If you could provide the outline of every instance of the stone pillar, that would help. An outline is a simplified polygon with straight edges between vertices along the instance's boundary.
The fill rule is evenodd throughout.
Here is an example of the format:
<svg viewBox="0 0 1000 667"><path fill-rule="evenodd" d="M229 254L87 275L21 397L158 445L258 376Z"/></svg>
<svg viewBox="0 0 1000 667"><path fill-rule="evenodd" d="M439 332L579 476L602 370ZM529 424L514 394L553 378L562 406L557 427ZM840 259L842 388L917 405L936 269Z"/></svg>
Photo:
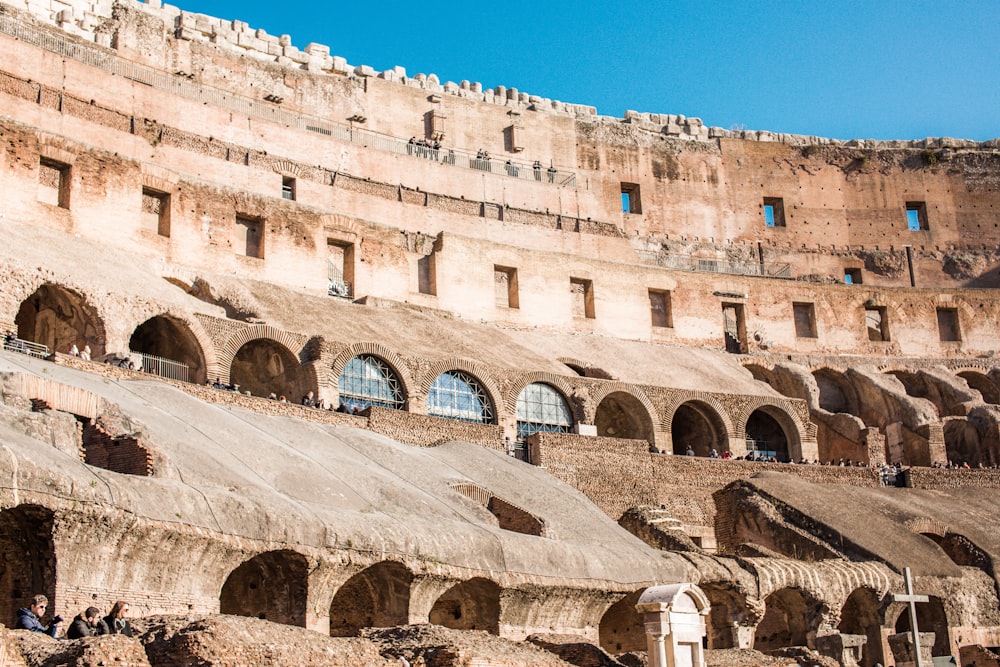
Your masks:
<svg viewBox="0 0 1000 667"><path fill-rule="evenodd" d="M823 655L835 659L843 667L857 667L861 660L863 647L867 640L866 635L840 634L819 635L815 639L816 649Z"/></svg>
<svg viewBox="0 0 1000 667"><path fill-rule="evenodd" d="M706 667L702 643L706 633L705 619L710 608L707 598L699 588L692 584L683 583L646 589L640 597L635 609L642 615L647 636L648 667Z"/></svg>
<svg viewBox="0 0 1000 667"><path fill-rule="evenodd" d="M887 637L895 660L896 667L916 667L916 656L914 652L911 632L907 632L896 634ZM935 641L935 632L919 632L920 641L921 661L925 667L929 667L933 664L931 651Z"/></svg>

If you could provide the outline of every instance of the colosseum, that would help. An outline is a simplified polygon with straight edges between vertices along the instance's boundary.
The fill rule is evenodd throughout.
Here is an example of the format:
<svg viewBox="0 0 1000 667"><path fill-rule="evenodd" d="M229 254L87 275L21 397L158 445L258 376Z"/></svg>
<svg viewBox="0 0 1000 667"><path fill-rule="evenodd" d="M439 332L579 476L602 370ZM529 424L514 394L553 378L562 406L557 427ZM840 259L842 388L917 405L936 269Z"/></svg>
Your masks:
<svg viewBox="0 0 1000 667"><path fill-rule="evenodd" d="M514 89L350 64L322 44L297 45L241 22L182 11L157 0L10 0L0 5L0 133L0 325L7 334L0 358L0 606L5 624L39 592L67 619L86 608L128 600L137 635L45 644L26 632L2 630L0 664L91 665L102 650L127 665L377 665L478 666L651 664L648 590L686 590L705 635L670 664L997 666L1000 659L1000 519L1000 140L848 141L705 126L699 118L631 112L620 118ZM204 653L211 630L232 642ZM276 632L297 647L275 649Z"/></svg>

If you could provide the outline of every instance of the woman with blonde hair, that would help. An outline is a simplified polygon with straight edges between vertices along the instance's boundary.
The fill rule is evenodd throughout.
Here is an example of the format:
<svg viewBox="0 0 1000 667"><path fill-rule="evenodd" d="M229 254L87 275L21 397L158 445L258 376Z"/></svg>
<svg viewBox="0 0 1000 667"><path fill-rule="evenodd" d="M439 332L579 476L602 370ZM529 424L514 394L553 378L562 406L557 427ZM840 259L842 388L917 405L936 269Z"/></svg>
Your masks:
<svg viewBox="0 0 1000 667"><path fill-rule="evenodd" d="M110 613L103 619L109 634L121 634L130 637L134 635L129 621L125 618L125 614L129 611L129 605L126 601L119 600L113 606Z"/></svg>

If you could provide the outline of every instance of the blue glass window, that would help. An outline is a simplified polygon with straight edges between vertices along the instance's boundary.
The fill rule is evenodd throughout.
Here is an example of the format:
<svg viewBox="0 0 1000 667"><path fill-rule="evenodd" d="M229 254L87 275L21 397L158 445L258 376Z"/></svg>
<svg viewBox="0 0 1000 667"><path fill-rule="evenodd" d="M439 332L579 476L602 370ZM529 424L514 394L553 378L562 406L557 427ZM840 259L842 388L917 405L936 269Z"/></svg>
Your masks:
<svg viewBox="0 0 1000 667"><path fill-rule="evenodd" d="M371 355L359 355L352 358L346 365L339 379L338 384L341 401L352 408L357 407L362 410L371 405L394 409L402 409L405 401L401 383L391 368L379 358Z"/></svg>
<svg viewBox="0 0 1000 667"><path fill-rule="evenodd" d="M477 380L465 373L453 370L443 373L436 378L430 389L427 400L428 411L429 415L463 421L490 424L494 423L494 411L489 397Z"/></svg>
<svg viewBox="0 0 1000 667"><path fill-rule="evenodd" d="M534 383L525 387L519 395L517 403L517 440L522 441L528 436L539 431L560 432L569 432L573 425L572 413L563 395L552 386L542 383Z"/></svg>

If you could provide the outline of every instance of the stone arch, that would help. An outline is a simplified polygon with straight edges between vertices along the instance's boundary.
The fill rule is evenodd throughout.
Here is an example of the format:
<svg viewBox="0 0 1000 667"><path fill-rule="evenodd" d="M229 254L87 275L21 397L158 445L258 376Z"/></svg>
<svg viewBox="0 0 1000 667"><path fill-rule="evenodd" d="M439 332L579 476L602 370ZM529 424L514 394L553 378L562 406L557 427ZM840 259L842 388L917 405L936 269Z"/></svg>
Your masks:
<svg viewBox="0 0 1000 667"><path fill-rule="evenodd" d="M948 461L958 464L967 463L971 466L976 466L981 462L985 464L988 462L976 424L965 417L947 417L942 420L942 425L946 454Z"/></svg>
<svg viewBox="0 0 1000 667"><path fill-rule="evenodd" d="M941 657L951 655L950 641L947 616L941 598L934 596L929 596L929 602L916 604L917 625L920 632L933 632L935 636L932 652L932 657ZM910 632L911 626L908 608L902 608L899 613L893 625L896 633Z"/></svg>
<svg viewBox="0 0 1000 667"><path fill-rule="evenodd" d="M330 635L343 637L358 636L362 628L404 625L409 622L409 609L410 589L414 575L400 562L384 561L373 565L353 576L342 585L332 599L330 610Z"/></svg>
<svg viewBox="0 0 1000 667"><path fill-rule="evenodd" d="M984 373L977 369L968 369L955 372L956 376L964 379L970 388L979 391L983 398L984 402L996 405L1000 405L1000 387Z"/></svg>
<svg viewBox="0 0 1000 667"><path fill-rule="evenodd" d="M306 623L308 562L304 555L290 550L264 552L243 563L230 573L220 592L220 613L260 618L283 624L305 627Z"/></svg>
<svg viewBox="0 0 1000 667"><path fill-rule="evenodd" d="M153 355L181 363L188 367L188 382L203 384L208 380L208 366L215 366L216 362L214 351L211 341L199 323L169 312L165 312L147 319L134 329L129 341L129 351ZM143 367L149 373L151 369Z"/></svg>
<svg viewBox="0 0 1000 667"><path fill-rule="evenodd" d="M509 386L503 397L504 411L510 414L516 414L518 398L525 387L535 383L548 384L560 392L573 412L575 418L579 419L578 411L576 404L579 400L573 400L579 390L569 383L566 377L546 372L534 372L521 375Z"/></svg>
<svg viewBox="0 0 1000 667"><path fill-rule="evenodd" d="M820 367L812 371L812 376L816 382L819 393L818 401L820 408L832 413L845 413L860 417L857 391L847 379L843 372L829 367Z"/></svg>
<svg viewBox="0 0 1000 667"><path fill-rule="evenodd" d="M756 361L752 362L746 362L742 364L753 376L755 380L766 383L777 391L776 379L772 368L764 365Z"/></svg>
<svg viewBox="0 0 1000 667"><path fill-rule="evenodd" d="M54 513L49 509L39 506L25 504L0 511L0 609L9 619L13 619L16 609L29 606L33 596L41 593L49 597L49 609L56 610L56 555L53 537L54 523Z"/></svg>
<svg viewBox="0 0 1000 667"><path fill-rule="evenodd" d="M763 404L748 415L743 428L749 450L753 441L754 449L775 452L774 456L780 461L797 460L802 459L801 434L798 424L792 415L775 405Z"/></svg>
<svg viewBox="0 0 1000 667"><path fill-rule="evenodd" d="M765 612L755 632L753 649L765 651L794 646L808 646L810 632L815 632L819 622L821 603L802 589L793 587L778 589L764 599Z"/></svg>
<svg viewBox="0 0 1000 667"><path fill-rule="evenodd" d="M617 655L632 651L642 651L646 649L646 639L643 619L635 607L645 588L626 595L610 606L601 618L598 630L599 638L599 645L610 654Z"/></svg>
<svg viewBox="0 0 1000 667"><path fill-rule="evenodd" d="M233 360L237 353L246 343L261 339L267 339L277 343L291 352L300 362L308 340L303 336L295 335L272 326L261 324L255 324L242 327L230 336L218 348L217 374L227 381L231 379L224 375L230 371ZM213 371L210 366L209 371Z"/></svg>
<svg viewBox="0 0 1000 667"><path fill-rule="evenodd" d="M54 283L44 283L21 302L15 320L18 338L49 346L49 351L67 353L74 344L80 350L89 345L94 360L106 354L106 330L96 308L90 304L82 294Z"/></svg>
<svg viewBox="0 0 1000 667"><path fill-rule="evenodd" d="M483 630L499 636L500 588L496 583L484 578L474 578L455 585L438 597L428 615L429 623L459 630Z"/></svg>
<svg viewBox="0 0 1000 667"><path fill-rule="evenodd" d="M518 443L523 443L527 437L539 431L562 432L571 432L580 420L580 415L589 398L589 391L584 387L570 396L567 391L568 385L557 376L545 373L535 373L530 376L538 379L526 383L520 382L512 388L516 393L510 392L505 398L507 412L513 415ZM558 381L552 382L552 377Z"/></svg>
<svg viewBox="0 0 1000 667"><path fill-rule="evenodd" d="M882 640L881 636L882 614L878 592L866 587L860 587L852 591L845 601L840 611L840 621L837 629L841 634L862 635L867 638L862 647L861 659L859 663L860 667L873 667L875 663L886 664L881 648Z"/></svg>
<svg viewBox="0 0 1000 667"><path fill-rule="evenodd" d="M890 368L882 371L886 375L891 375L897 378L902 384L907 395L913 398L924 399L929 401L934 405L938 415L943 416L949 413L941 403L940 397L937 392L930 390L925 379L919 372L910 370L905 368Z"/></svg>
<svg viewBox="0 0 1000 667"><path fill-rule="evenodd" d="M414 380L408 371L407 365L403 358L382 344L371 341L365 341L351 345L339 351L330 364L330 374L328 386L339 396L339 380L346 366L351 359L360 355L369 355L375 357L388 366L402 386L404 405L403 410L410 408L410 402L414 396L415 386Z"/></svg>
<svg viewBox="0 0 1000 667"><path fill-rule="evenodd" d="M740 629L752 626L761 619L752 613L748 604L747 595L728 582L702 582L699 586L709 601L711 606L706 622L708 649L740 648Z"/></svg>
<svg viewBox="0 0 1000 667"><path fill-rule="evenodd" d="M317 389L313 367L300 365L299 356L279 338L269 337L253 337L241 344L232 355L229 361L228 381L233 384L238 384L241 391L249 391L256 396L266 396L272 392L278 395L285 395L291 402L296 402L308 391ZM228 352L229 343L225 344Z"/></svg>
<svg viewBox="0 0 1000 667"><path fill-rule="evenodd" d="M597 436L644 440L652 445L656 444L655 424L659 421L655 417L650 405L643 401L643 397L626 390L601 391L601 398L595 401L596 407L593 422L597 429Z"/></svg>
<svg viewBox="0 0 1000 667"><path fill-rule="evenodd" d="M434 382L442 373L450 371L460 371L469 375L477 381L489 398L495 411L497 423L500 423L501 417L509 417L510 413L504 412L501 416L500 410L506 406L500 399L503 394L489 369L479 362L458 358L452 358L436 361L424 370L414 383L420 398L423 403L422 408L425 413L427 411L426 398Z"/></svg>
<svg viewBox="0 0 1000 667"><path fill-rule="evenodd" d="M992 578L995 574L991 556L966 536L946 531L942 533L924 532L922 535L935 542L956 565L974 567L981 569Z"/></svg>
<svg viewBox="0 0 1000 667"><path fill-rule="evenodd" d="M729 450L729 438L732 432L724 417L725 413L717 402L698 399L691 399L673 408L669 429L674 454L685 455L688 447L693 450L695 455L707 457L713 448L718 453Z"/></svg>
<svg viewBox="0 0 1000 667"><path fill-rule="evenodd" d="M614 376L600 368L592 365L588 362L573 358L565 357L561 357L556 360L566 366L578 376L606 380L617 380Z"/></svg>

